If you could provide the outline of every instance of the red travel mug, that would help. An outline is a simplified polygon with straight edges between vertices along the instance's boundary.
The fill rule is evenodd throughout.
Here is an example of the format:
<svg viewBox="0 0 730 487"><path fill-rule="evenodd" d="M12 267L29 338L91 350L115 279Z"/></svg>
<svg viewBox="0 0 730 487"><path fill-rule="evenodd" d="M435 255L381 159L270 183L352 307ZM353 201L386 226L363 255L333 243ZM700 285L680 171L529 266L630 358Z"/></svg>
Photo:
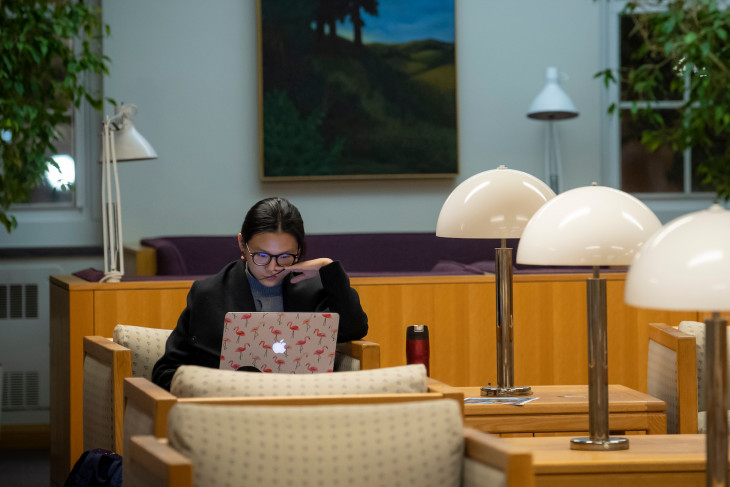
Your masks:
<svg viewBox="0 0 730 487"><path fill-rule="evenodd" d="M427 373L430 377L430 350L428 328L426 325L413 325L407 327L406 346L406 356L407 364L415 364L420 363L425 365Z"/></svg>

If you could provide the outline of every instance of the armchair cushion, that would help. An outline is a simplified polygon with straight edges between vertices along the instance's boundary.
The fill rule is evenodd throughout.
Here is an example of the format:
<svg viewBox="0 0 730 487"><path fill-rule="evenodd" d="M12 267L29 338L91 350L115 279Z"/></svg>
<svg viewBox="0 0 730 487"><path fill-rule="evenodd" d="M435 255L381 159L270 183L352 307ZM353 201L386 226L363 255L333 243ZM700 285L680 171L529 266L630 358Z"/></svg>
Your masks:
<svg viewBox="0 0 730 487"><path fill-rule="evenodd" d="M168 436L170 445L193 462L194 485L227 485L234 480L237 485L304 485L307 478L316 479L316 485L369 485L373 486L416 485L420 487L460 486L463 452L462 422L458 404L450 400L392 404L364 405L249 407L178 404L170 411Z"/></svg>
<svg viewBox="0 0 730 487"><path fill-rule="evenodd" d="M164 353L166 341L172 330L142 327L140 326L118 325L114 328L113 337L114 341L132 351L132 375L136 377L144 377L151 381L152 370L155 363Z"/></svg>
<svg viewBox="0 0 730 487"><path fill-rule="evenodd" d="M422 364L358 371L351 371L332 373L308 374L273 374L230 371L194 366L180 366L171 380L171 394L180 397L219 397L304 396L405 393L419 393L428 392L426 370Z"/></svg>

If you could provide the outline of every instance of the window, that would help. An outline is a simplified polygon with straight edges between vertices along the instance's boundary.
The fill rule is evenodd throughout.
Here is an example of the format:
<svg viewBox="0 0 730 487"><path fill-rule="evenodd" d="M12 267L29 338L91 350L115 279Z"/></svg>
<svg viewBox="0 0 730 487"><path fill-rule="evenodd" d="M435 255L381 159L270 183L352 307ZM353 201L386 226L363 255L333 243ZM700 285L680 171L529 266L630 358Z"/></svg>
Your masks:
<svg viewBox="0 0 730 487"><path fill-rule="evenodd" d="M39 186L32 191L30 203L12 205L10 212L18 221L18 227L8 235L3 228L0 247L59 247L98 246L101 241L99 198L100 168L97 162L100 151L100 132L101 116L84 100L78 109L70 105L68 113L71 122L56 127L62 138L55 142L56 154L50 154L59 166L59 170L51 166ZM88 88L97 93L101 92L102 81L100 76L87 73L84 81ZM63 183L72 185L73 190L62 191L61 187ZM89 5L100 6L100 0L85 0ZM80 42L72 44L79 53L82 47ZM1 137L9 137L10 133L1 133Z"/></svg>
<svg viewBox="0 0 730 487"><path fill-rule="evenodd" d="M697 172L697 166L703 154L694 151L674 152L670 147L661 146L654 151L648 151L641 141L642 130L656 127L653 121L645 117L632 117L631 109L634 102L639 106L650 103L659 111L667 124L679 122L679 109L683 102L683 95L667 95L665 99L648 101L642 100L626 85L610 84L603 109L607 109L609 105L616 104L615 114L606 118L604 137L606 145L603 174L607 184L634 194L645 200L673 200L679 202L695 199L711 199L714 194L711 189L702 184L702 178ZM634 22L632 18L621 14L625 1L603 0L603 25L606 43L604 64L616 70L641 64L642 60L632 59L642 40L638 33L633 32ZM688 75L680 66L664 65L665 80L676 76L683 79ZM649 10L644 15L653 15Z"/></svg>

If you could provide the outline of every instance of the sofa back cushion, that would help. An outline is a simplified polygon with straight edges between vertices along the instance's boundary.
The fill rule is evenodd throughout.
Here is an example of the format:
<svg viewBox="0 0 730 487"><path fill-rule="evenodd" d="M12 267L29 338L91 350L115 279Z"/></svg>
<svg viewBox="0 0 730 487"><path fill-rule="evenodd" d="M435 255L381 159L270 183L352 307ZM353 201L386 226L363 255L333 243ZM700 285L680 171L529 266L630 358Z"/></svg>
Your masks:
<svg viewBox="0 0 730 487"><path fill-rule="evenodd" d="M425 365L420 364L382 368L369 370L311 374L276 374L222 370L196 366L180 366L173 377L170 390L173 395L180 397L263 397L341 395L364 394L420 393L427 392Z"/></svg>
<svg viewBox="0 0 730 487"><path fill-rule="evenodd" d="M434 233L363 233L357 234L331 234L307 235L305 240L306 250L304 257L308 259L327 257L340 261L347 273L394 273L429 272L440 260L457 260L461 262L494 261L494 248L500 245L500 239L461 239L437 237ZM239 257L240 252L235 234L230 236L184 236L143 239L141 243L156 249L157 275L210 275L218 272L223 266ZM509 238L506 244L516 250L518 240Z"/></svg>
<svg viewBox="0 0 730 487"><path fill-rule="evenodd" d="M421 487L460 486L463 454L462 420L459 405L451 399L419 402L359 405L305 406L229 406L178 404L171 409L168 425L169 445L193 461L194 486L239 485L275 486L280 485L364 485L372 486L415 485Z"/></svg>

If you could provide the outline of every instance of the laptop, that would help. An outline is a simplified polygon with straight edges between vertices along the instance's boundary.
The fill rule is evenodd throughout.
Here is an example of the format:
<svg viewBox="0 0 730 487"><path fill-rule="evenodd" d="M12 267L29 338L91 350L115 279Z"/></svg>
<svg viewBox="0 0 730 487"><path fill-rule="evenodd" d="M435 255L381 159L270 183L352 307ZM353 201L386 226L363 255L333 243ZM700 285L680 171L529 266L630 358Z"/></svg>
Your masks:
<svg viewBox="0 0 730 487"><path fill-rule="evenodd" d="M225 370L237 370L242 367L253 367L261 372L274 373L310 373L333 372L339 322L338 313L284 312L228 312L225 316L219 368Z"/></svg>

